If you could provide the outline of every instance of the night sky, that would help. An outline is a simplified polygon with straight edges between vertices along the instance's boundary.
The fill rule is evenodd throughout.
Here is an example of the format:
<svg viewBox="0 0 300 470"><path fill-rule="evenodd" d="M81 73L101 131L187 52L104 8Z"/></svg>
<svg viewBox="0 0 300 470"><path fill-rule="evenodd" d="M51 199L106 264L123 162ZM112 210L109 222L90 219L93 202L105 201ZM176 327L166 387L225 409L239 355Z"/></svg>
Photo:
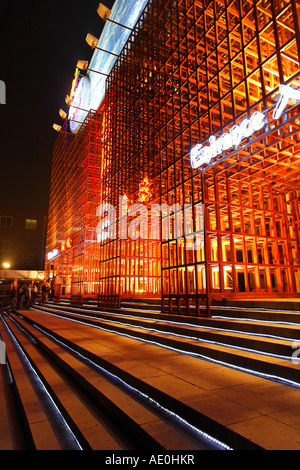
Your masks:
<svg viewBox="0 0 300 470"><path fill-rule="evenodd" d="M85 41L87 33L100 37L104 23L97 13L99 0L80 1L76 0L28 0L13 1L1 0L0 5L0 79L6 83L6 104L0 106L0 156L1 160L0 173L0 205L7 205L47 212L49 199L52 153L57 134L52 127L53 122L61 125L62 121L58 113L59 108L69 111L64 98L70 91L77 61L78 59L90 60L93 52ZM114 0L102 0L107 7L112 8Z"/></svg>

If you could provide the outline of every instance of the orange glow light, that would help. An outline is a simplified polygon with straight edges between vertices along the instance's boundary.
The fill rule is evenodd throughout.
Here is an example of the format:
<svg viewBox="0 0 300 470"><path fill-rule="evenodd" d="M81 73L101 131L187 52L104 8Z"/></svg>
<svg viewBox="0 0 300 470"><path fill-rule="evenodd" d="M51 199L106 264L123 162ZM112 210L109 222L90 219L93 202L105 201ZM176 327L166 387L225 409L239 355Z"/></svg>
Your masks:
<svg viewBox="0 0 300 470"><path fill-rule="evenodd" d="M139 188L138 201L141 202L147 201L152 195L152 185L148 177L145 177L143 181L140 183Z"/></svg>
<svg viewBox="0 0 300 470"><path fill-rule="evenodd" d="M61 243L61 251L64 252L66 250L71 248L72 246L72 240L73 239L69 238L67 240Z"/></svg>

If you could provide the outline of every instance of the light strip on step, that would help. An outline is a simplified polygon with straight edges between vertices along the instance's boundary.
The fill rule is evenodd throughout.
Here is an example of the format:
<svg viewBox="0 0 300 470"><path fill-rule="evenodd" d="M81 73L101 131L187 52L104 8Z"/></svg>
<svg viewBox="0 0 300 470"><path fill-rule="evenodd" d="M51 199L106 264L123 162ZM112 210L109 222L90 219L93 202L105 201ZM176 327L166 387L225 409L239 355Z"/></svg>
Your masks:
<svg viewBox="0 0 300 470"><path fill-rule="evenodd" d="M46 400L51 409L54 414L54 419L57 419L63 427L68 436L68 442L70 443L76 442L76 449L83 450L79 442L66 421L44 384L28 359L26 355L21 347L19 342L3 318L1 319L14 345L21 357L30 373L30 376L34 383L34 385L43 396ZM12 317L8 315L12 321L19 326ZM73 444L73 449L75 449Z"/></svg>
<svg viewBox="0 0 300 470"><path fill-rule="evenodd" d="M104 318L98 318L95 316L84 315L83 313L78 313L81 317L93 320L103 321L107 323L117 324L117 325L134 328L161 334L163 335L172 336L209 344L213 344L231 349L233 349L250 352L250 353L262 355L290 361L292 361L292 356L286 356L245 347L224 343L220 341L215 341L187 335L171 332L162 331L154 328L141 326L142 325L133 325L129 323L121 322ZM248 332L240 332L236 330L227 329L204 326L196 329L206 329L212 331L233 333L238 335L253 336L264 338L275 339L290 342L297 342L299 340L264 334ZM74 312L71 312L60 310L61 313L65 313L71 315L78 315ZM177 323L163 321L163 323L177 326ZM192 327L194 325L186 324L179 324L182 326L188 326ZM136 318L140 320L145 318L132 316L131 318ZM116 313L115 316L119 316ZM95 326L94 324L89 326Z"/></svg>
<svg viewBox="0 0 300 470"><path fill-rule="evenodd" d="M155 400L148 395L136 388L132 386L127 382L116 375L110 372L106 369L85 356L58 339L53 336L48 332L44 331L42 328L35 324L34 326L40 331L44 334L51 338L52 340L61 345L66 349L71 351L73 355L74 354L93 366L99 370L104 374L108 376L114 380L120 383L125 387L150 402L156 407L174 418L179 421L195 433L208 440L225 450L232 450L232 448L193 425L176 413L163 406L156 400Z"/></svg>
<svg viewBox="0 0 300 470"><path fill-rule="evenodd" d="M300 388L300 383L272 374L268 374L238 366L233 365L224 361L217 360L205 355L197 353L192 353L184 351L180 349L158 343L158 342L142 339L126 333L122 333L100 327L101 326L89 325L92 327L99 329L103 331L108 332L140 341L150 344L168 349L183 354L191 356L200 358L209 362L211 362L243 372L252 374L262 378L266 378L269 380L273 380L288 385ZM85 322L65 317L63 317L64 319L85 325L88 325ZM53 313L46 313L56 317L61 318L60 316Z"/></svg>

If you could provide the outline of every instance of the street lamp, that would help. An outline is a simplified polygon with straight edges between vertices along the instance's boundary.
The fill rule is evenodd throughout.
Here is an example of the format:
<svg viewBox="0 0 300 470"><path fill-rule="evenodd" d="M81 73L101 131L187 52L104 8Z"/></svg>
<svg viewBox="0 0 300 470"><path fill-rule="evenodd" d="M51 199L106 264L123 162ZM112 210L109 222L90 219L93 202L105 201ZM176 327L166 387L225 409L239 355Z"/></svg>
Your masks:
<svg viewBox="0 0 300 470"><path fill-rule="evenodd" d="M59 109L59 114L61 118L65 120L66 118L67 120L67 113L61 109Z"/></svg>
<svg viewBox="0 0 300 470"><path fill-rule="evenodd" d="M58 132L60 132L62 128L62 126L60 126L54 123L53 125L53 129Z"/></svg>
<svg viewBox="0 0 300 470"><path fill-rule="evenodd" d="M98 8L97 11L98 15L105 21L108 21L117 25L125 28L131 31L132 31L132 28L129 28L129 27L116 22L110 19L109 20L110 13L111 15L111 10L101 3L100 3Z"/></svg>
<svg viewBox="0 0 300 470"><path fill-rule="evenodd" d="M86 70L88 71L97 73L103 75L107 77L109 75L95 70L93 70L88 68L88 61L84 60L79 60L77 63L77 68L81 69L82 70Z"/></svg>
<svg viewBox="0 0 300 470"><path fill-rule="evenodd" d="M72 100L69 95L66 95L65 100L65 101L67 105L67 106L71 106L72 102Z"/></svg>
<svg viewBox="0 0 300 470"><path fill-rule="evenodd" d="M89 33L88 34L86 38L86 41L90 46L92 49L96 49L104 52L115 56L118 57L118 55L114 53L110 52L98 47L97 46L99 40L95 37Z"/></svg>

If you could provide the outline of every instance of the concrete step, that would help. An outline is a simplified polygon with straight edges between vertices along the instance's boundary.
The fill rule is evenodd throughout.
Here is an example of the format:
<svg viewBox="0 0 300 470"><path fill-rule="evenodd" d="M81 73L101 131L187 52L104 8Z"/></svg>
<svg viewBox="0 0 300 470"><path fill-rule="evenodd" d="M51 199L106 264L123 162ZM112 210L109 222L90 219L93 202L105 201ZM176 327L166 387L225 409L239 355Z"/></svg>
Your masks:
<svg viewBox="0 0 300 470"><path fill-rule="evenodd" d="M98 373L92 370L41 333L22 320L17 319L17 323L28 333L33 334L34 340L43 346L43 353L47 352L47 358L50 352L55 363L60 365L60 370L68 371L74 382L72 387L51 367L46 357L37 350L28 339L9 318L4 318L7 323L21 343L23 349L46 382L51 393L59 407L63 412L65 418L79 442L81 448L88 450L129 450L135 449L129 438L125 438L119 430L122 426L126 426L126 435L135 434L136 442L140 441L140 446L153 449L164 449L161 445L124 411L137 410L138 404L125 393L106 380L102 380ZM113 413L118 425L112 432L112 426L106 418L99 419L99 409L105 405L106 413ZM85 390L89 390L93 397L94 404L82 397L78 390L73 391L75 382L84 384ZM149 411L143 409L142 419L158 423L158 418ZM172 433L175 438L176 431L163 422L160 426L168 434ZM44 442L49 450L49 444L48 439ZM117 404L113 404L112 397ZM184 442L187 446L188 438ZM194 449L198 448L194 443ZM58 434L63 433L60 429Z"/></svg>
<svg viewBox="0 0 300 470"><path fill-rule="evenodd" d="M246 318L246 312L242 313L240 318L231 316L236 312L226 312L229 316L224 316L219 310L219 315L212 318L195 317L156 313L143 310L117 309L108 308L104 310L90 307L75 308L68 306L55 305L56 311L62 311L73 313L91 315L97 318L101 318L114 321L117 316L118 322L129 323L134 326L146 326L150 323L155 326L156 330L173 332L174 334L189 335L199 338L214 341L219 341L239 347L245 342L245 349L249 348L263 352L289 357L291 356L291 347L292 343L299 340L300 328L300 324L289 322L289 317L286 317L286 321L277 322L270 319L265 320L264 311L261 319L259 311L253 318ZM47 307L51 309L52 305L50 303Z"/></svg>
<svg viewBox="0 0 300 470"><path fill-rule="evenodd" d="M260 321L276 322L289 323L296 324L294 325L300 324L300 311L295 310L283 309L273 309L254 307L233 307L215 306L211 308L211 313L214 318L224 318L245 319L250 320L252 319Z"/></svg>
<svg viewBox="0 0 300 470"><path fill-rule="evenodd" d="M257 319L258 321L285 322L300 324L300 302L290 301L231 301L227 301L225 304L220 302L212 302L210 311L212 318L221 318L225 317L235 319ZM155 313L161 312L161 301L158 299L131 299L129 300L122 300L120 306L121 310L153 311ZM165 315L176 317L183 317L187 319L190 317L194 318L197 313L193 314L191 308L191 313L187 315L182 311L179 315L175 312L169 313L165 313ZM81 307L86 308L94 308L99 311L96 299L91 299ZM60 301L60 305L70 306L70 300L66 298ZM200 307L201 317L206 317L206 307ZM101 310L114 311L120 310L111 307L101 307ZM47 302L51 304L52 302Z"/></svg>
<svg viewBox="0 0 300 470"><path fill-rule="evenodd" d="M17 397L15 404L15 410L16 414L21 415L20 421L23 429L24 437L25 449L34 450L38 449L43 450L47 449L60 450L61 448L60 443L50 422L44 407L37 384L30 368L30 364L26 362L25 358L20 348L4 325L0 321L0 333L6 347L7 359L12 385L14 388L14 397ZM14 422L12 424L13 430L8 429L8 435L12 435L12 440L16 434L16 428L18 423Z"/></svg>
<svg viewBox="0 0 300 470"><path fill-rule="evenodd" d="M202 441L188 435L185 431L175 428L174 424L142 404L122 390L86 364L77 358L54 341L54 337L45 336L46 330L42 332L42 324L37 331L37 322L32 323L29 316L25 311L21 317L14 315L5 316L5 321L17 337L24 351L47 385L49 391L55 400L81 446L94 449L120 449L120 434L115 441L105 435L96 418L90 415L90 408L99 410L104 402L107 415L117 418L119 429L126 427L126 436L135 435L135 439L143 449L157 449L172 448L180 450L190 449L197 450L206 448ZM72 381L72 386L67 389L68 384L61 376L61 370L68 372L68 376ZM129 380L133 379L114 367L113 371L123 379ZM86 402L84 394L89 391L89 408ZM49 356L55 362L56 367L48 363ZM81 393L76 389L74 395L74 386L80 384ZM92 407L90 403L91 397L93 402L97 399L97 404ZM132 448L128 436L127 449ZM253 446L253 444L245 441L244 446ZM80 349L80 354L85 354L84 350ZM60 341L64 343L64 338L60 337ZM28 333L31 337L31 341L27 338ZM18 328L17 324L21 326L22 332ZM59 365L59 376L56 369ZM31 345L33 339L36 345ZM70 341L65 342L70 347ZM97 433L91 431L97 428ZM28 400L24 397L25 405ZM102 366L105 361L100 361ZM240 436L239 441L244 441ZM99 361L99 357L93 359ZM138 383L139 387L144 385Z"/></svg>
<svg viewBox="0 0 300 470"><path fill-rule="evenodd" d="M133 307L128 306L119 308L101 307L101 309L92 305L85 305L77 308L90 311L111 313L132 315L137 317L150 318L154 320L164 320L173 322L203 326L216 325L215 320L218 320L218 325L219 329L233 329L239 332L258 334L262 334L296 340L300 339L299 333L300 321L300 312L279 311L262 309L233 308L215 307L212 310L213 314L211 318L187 315L171 314L161 313L151 308L147 309L137 304ZM58 309L63 306L70 309L70 304L66 302L63 304L58 304L48 303L47 306L56 305Z"/></svg>
<svg viewBox="0 0 300 470"><path fill-rule="evenodd" d="M144 311L142 318L146 329L142 330L140 325L120 323L121 314L128 323L131 318L140 321L131 311L129 316L122 310L111 319L96 318L97 312L90 308L78 309L76 316L74 310L67 312L66 306L58 308L49 306L19 313L35 328L45 329L60 341L67 341L67 344L114 374L131 386L139 388L150 397L178 412L183 413L180 417L201 426L212 435L218 438L222 435L222 442L231 443L233 448L253 448L257 446L270 449L298 448L300 437L297 428L297 414L300 408L298 388L280 384L278 378L272 376L272 369L281 365L286 368L287 361L280 361L270 356L254 353L216 344L211 344L181 336L176 338L169 332L158 332L152 330L159 322L153 322L153 313ZM260 364L265 366L268 373L255 376L252 370L244 368L244 360L247 365ZM191 328L192 317L187 328ZM294 370L299 371L299 364Z"/></svg>
<svg viewBox="0 0 300 470"><path fill-rule="evenodd" d="M220 361L227 365L272 377L277 380L281 380L296 384L300 383L299 365L293 362L293 354L300 337L300 328L297 324L266 322L262 322L258 320L237 320L229 318L215 318L189 317L176 315L158 314L147 311L130 310L106 309L110 312L89 308L76 308L47 305L43 310L54 311L63 315L67 315L76 320L80 314L83 321L110 331L114 331L124 335L129 334L141 340L155 342L165 347L174 348L180 351L201 356L209 360Z"/></svg>
<svg viewBox="0 0 300 470"><path fill-rule="evenodd" d="M285 358L291 358L293 342L297 340L300 325L293 328L287 324L283 325L270 325L269 323L249 322L241 322L230 319L223 320L214 318L214 319L177 317L162 315L155 315L143 312L143 315L139 315L135 312L122 310L118 313L107 313L96 310L67 307L55 306L58 312L62 310L70 313L91 315L96 319L101 319L112 322L117 320L118 323L129 324L135 327L147 328L161 332L203 341L212 342L225 345L268 354ZM47 306L51 311L51 305Z"/></svg>

